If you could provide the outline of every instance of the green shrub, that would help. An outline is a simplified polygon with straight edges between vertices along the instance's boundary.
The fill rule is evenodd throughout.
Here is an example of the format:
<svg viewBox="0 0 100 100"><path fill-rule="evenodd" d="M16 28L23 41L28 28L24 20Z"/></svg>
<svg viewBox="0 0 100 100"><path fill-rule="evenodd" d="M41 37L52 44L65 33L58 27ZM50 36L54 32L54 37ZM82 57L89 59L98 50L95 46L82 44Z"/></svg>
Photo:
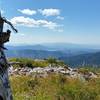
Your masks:
<svg viewBox="0 0 100 100"><path fill-rule="evenodd" d="M59 65L63 66L64 64L64 62L62 61L60 61L55 58L51 58L53 57L46 59L47 62L52 65Z"/></svg>
<svg viewBox="0 0 100 100"><path fill-rule="evenodd" d="M26 67L26 66L31 68L38 67L46 67L50 64L53 65L62 65L62 66L65 64L61 61L56 60L58 59L53 58L49 58L45 60L37 60L25 58L11 58L10 57L9 62L19 62L19 64L15 64L12 66L17 67Z"/></svg>

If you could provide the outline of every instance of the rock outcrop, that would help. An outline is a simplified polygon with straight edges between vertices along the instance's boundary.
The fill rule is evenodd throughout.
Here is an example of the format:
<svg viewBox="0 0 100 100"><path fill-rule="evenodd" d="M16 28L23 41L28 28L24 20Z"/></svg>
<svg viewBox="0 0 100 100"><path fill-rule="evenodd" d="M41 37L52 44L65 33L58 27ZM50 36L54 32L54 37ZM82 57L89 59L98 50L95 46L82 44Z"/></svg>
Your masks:
<svg viewBox="0 0 100 100"><path fill-rule="evenodd" d="M27 75L25 76L29 75L33 77L37 76L38 77L45 77L49 75L50 74L54 73L58 74L62 74L68 77L73 78L78 78L82 80L86 80L94 78L98 78L97 74L93 73L94 72L89 72L85 74L80 72L79 71L78 69L74 69L69 67L65 67L59 66L61 67L54 66L56 67L52 66L54 67L50 66L52 67L48 66L43 68L39 67L33 68L24 67L26 68L13 68L13 67L12 65L9 69L9 74L10 76L15 75Z"/></svg>

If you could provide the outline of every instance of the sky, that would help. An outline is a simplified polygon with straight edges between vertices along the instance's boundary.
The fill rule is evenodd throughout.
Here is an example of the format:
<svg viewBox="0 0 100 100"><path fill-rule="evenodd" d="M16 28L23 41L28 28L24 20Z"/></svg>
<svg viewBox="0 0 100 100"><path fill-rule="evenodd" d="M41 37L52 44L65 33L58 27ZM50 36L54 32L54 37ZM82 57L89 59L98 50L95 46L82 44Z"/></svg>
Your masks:
<svg viewBox="0 0 100 100"><path fill-rule="evenodd" d="M30 44L49 43L60 43L66 43L85 44L93 44L100 45L100 0L0 0L0 7L2 14L2 16L6 17L8 20L12 22L14 26L18 29L18 33L14 33L12 30L12 32L9 44L17 45L22 44ZM4 32L7 28L11 28L9 26L5 24L5 27Z"/></svg>

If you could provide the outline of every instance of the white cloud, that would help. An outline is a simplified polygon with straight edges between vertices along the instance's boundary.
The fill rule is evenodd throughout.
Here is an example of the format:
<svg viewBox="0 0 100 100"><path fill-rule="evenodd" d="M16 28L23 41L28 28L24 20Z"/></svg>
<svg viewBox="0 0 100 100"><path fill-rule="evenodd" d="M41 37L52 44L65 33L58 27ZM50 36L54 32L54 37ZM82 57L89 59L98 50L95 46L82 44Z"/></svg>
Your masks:
<svg viewBox="0 0 100 100"><path fill-rule="evenodd" d="M37 12L35 10L25 9L21 10L19 9L17 10L23 14L30 15L35 15Z"/></svg>
<svg viewBox="0 0 100 100"><path fill-rule="evenodd" d="M58 32L62 32L61 33L65 31L62 29L58 29Z"/></svg>
<svg viewBox="0 0 100 100"><path fill-rule="evenodd" d="M26 35L22 33L19 35L24 36Z"/></svg>
<svg viewBox="0 0 100 100"><path fill-rule="evenodd" d="M36 27L37 26L37 22L33 19L26 17L28 18L26 18L22 16L18 16L20 17L15 17L11 19L11 22L16 25L24 26L29 27Z"/></svg>
<svg viewBox="0 0 100 100"><path fill-rule="evenodd" d="M52 9L41 9L37 10L43 15L46 16L55 16L60 15L60 10L59 9L55 9L51 8Z"/></svg>
<svg viewBox="0 0 100 100"><path fill-rule="evenodd" d="M57 28L61 26L56 23L51 21L43 20L36 20L28 17L20 16L19 17L15 17L11 19L11 22L16 25L28 27L43 27L55 30Z"/></svg>
<svg viewBox="0 0 100 100"><path fill-rule="evenodd" d="M1 10L1 14L4 14L4 12L5 11Z"/></svg>
<svg viewBox="0 0 100 100"><path fill-rule="evenodd" d="M55 17L60 20L64 20L64 17L59 16Z"/></svg>

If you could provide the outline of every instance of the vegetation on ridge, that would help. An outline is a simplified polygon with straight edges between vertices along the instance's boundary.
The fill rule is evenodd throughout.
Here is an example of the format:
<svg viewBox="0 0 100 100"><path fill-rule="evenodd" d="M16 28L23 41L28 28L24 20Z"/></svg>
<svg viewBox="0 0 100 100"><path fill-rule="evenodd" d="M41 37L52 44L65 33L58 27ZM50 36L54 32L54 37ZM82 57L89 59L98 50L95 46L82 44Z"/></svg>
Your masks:
<svg viewBox="0 0 100 100"><path fill-rule="evenodd" d="M42 60L38 60L37 58L37 60L26 58L11 58L10 57L9 62L19 62L19 64L14 64L13 67L28 67L32 68L37 67L46 67L51 64L51 65L55 65L55 66L59 65L63 66L65 64L63 62L58 60L54 58L50 58Z"/></svg>

